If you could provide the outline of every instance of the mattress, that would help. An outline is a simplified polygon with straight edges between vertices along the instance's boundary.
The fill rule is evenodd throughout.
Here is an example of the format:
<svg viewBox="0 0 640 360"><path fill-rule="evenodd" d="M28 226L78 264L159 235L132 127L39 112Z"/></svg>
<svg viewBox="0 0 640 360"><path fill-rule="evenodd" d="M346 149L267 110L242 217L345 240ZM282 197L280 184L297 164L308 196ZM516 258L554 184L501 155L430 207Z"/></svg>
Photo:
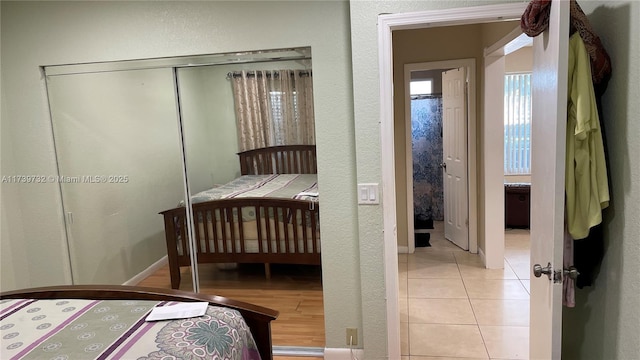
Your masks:
<svg viewBox="0 0 640 360"><path fill-rule="evenodd" d="M209 305L204 316L173 320L146 322L145 318L154 306L171 306L178 302L167 302L132 300L85 300L79 299L57 300L13 299L0 302L0 328L2 332L0 358L5 359L191 359L240 359L251 360L260 358L254 339L242 315L237 310Z"/></svg>
<svg viewBox="0 0 640 360"><path fill-rule="evenodd" d="M317 174L272 174L268 175L244 175L226 184L209 189L198 193L192 196L192 204L213 200L237 198L250 197L262 197L292 199L309 200L318 200Z"/></svg>

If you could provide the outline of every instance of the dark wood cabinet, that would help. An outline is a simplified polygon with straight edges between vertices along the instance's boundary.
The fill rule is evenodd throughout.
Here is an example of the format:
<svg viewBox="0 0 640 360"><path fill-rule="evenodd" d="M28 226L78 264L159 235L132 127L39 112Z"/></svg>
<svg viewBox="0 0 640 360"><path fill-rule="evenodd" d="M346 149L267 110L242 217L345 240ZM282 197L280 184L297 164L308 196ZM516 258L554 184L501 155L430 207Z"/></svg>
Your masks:
<svg viewBox="0 0 640 360"><path fill-rule="evenodd" d="M505 184L505 228L530 228L530 184L517 183L519 184Z"/></svg>

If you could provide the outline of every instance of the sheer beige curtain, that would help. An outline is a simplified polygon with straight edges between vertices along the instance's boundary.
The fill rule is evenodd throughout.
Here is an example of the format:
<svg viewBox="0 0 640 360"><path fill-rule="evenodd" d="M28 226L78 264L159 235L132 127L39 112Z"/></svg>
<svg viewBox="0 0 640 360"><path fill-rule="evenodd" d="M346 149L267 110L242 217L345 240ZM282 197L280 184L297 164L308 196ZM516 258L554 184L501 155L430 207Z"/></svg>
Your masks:
<svg viewBox="0 0 640 360"><path fill-rule="evenodd" d="M310 71L290 70L281 70L277 71L246 71L231 73L240 151L269 146L307 144L315 144L315 135L313 109L312 75Z"/></svg>

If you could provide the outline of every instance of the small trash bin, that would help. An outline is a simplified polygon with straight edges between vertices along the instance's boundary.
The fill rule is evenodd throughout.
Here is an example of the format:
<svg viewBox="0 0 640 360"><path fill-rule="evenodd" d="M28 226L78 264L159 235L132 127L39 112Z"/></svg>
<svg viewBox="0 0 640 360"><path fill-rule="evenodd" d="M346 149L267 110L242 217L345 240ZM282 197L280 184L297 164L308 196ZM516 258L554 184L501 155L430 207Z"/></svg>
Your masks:
<svg viewBox="0 0 640 360"><path fill-rule="evenodd" d="M530 228L530 184L526 183L511 183L509 184L505 184L505 228Z"/></svg>

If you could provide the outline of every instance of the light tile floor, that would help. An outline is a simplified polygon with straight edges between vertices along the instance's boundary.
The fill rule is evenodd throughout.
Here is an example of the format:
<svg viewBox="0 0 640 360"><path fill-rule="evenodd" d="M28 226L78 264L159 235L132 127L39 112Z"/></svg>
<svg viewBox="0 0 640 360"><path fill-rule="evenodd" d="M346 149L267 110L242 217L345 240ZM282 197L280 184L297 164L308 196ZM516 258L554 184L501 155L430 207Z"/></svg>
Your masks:
<svg viewBox="0 0 640 360"><path fill-rule="evenodd" d="M444 239L442 222L435 222L431 235L431 247L417 248L415 254L399 254L401 341L402 360L493 359L527 359L529 346L529 231L525 230L505 230L505 260L504 269L490 270L484 268L478 255L466 252Z"/></svg>

